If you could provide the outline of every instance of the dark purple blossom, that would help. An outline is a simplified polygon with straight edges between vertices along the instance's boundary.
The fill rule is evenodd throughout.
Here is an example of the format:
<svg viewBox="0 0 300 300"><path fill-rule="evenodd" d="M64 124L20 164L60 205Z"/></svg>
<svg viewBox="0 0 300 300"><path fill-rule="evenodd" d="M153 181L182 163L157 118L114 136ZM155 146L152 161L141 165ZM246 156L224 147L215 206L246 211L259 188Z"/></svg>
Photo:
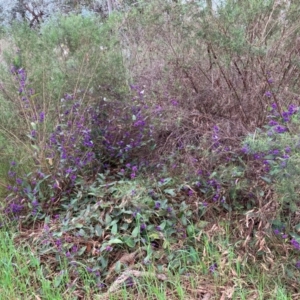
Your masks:
<svg viewBox="0 0 300 300"><path fill-rule="evenodd" d="M274 126L276 127L274 128L277 133L283 133L287 131L287 128L286 127L281 125L276 125L278 126Z"/></svg>
<svg viewBox="0 0 300 300"><path fill-rule="evenodd" d="M215 263L213 264L209 267L209 271L212 273L214 273L217 269L217 264Z"/></svg>
<svg viewBox="0 0 300 300"><path fill-rule="evenodd" d="M292 246L297 250L300 250L300 243L294 239L292 239L291 242Z"/></svg>
<svg viewBox="0 0 300 300"><path fill-rule="evenodd" d="M266 97L270 98L272 95L271 91L266 91L265 94Z"/></svg>
<svg viewBox="0 0 300 300"><path fill-rule="evenodd" d="M278 122L274 120L270 120L272 121L269 121L269 125L271 126L275 126L278 125Z"/></svg>
<svg viewBox="0 0 300 300"><path fill-rule="evenodd" d="M177 106L178 105L178 101L174 100L176 99L171 99L171 103L173 106Z"/></svg>
<svg viewBox="0 0 300 300"><path fill-rule="evenodd" d="M110 252L114 249L112 247L108 245L109 246L106 246L105 250L108 252Z"/></svg>
<svg viewBox="0 0 300 300"><path fill-rule="evenodd" d="M39 122L42 123L44 121L45 117L45 113L43 112L42 111L39 115Z"/></svg>

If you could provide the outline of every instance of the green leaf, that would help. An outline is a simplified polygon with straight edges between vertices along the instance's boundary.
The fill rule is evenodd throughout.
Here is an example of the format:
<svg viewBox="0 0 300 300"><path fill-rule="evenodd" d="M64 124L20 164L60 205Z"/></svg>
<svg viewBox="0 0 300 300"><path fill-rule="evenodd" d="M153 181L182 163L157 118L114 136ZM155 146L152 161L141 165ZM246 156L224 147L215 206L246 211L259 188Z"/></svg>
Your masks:
<svg viewBox="0 0 300 300"><path fill-rule="evenodd" d="M187 220L185 215L183 214L180 219L181 219L181 222L183 226L186 226L187 224Z"/></svg>
<svg viewBox="0 0 300 300"><path fill-rule="evenodd" d="M111 232L113 235L117 234L118 230L118 228L117 224L114 224L112 227Z"/></svg>
<svg viewBox="0 0 300 300"><path fill-rule="evenodd" d="M105 220L105 224L107 225L111 225L110 224L112 220L112 219L109 214L106 214Z"/></svg>
<svg viewBox="0 0 300 300"><path fill-rule="evenodd" d="M115 244L123 244L123 241L117 238L115 238L111 240L107 243L110 245Z"/></svg>
<svg viewBox="0 0 300 300"><path fill-rule="evenodd" d="M32 128L35 130L37 130L37 126L35 122L32 122L30 123Z"/></svg>
<svg viewBox="0 0 300 300"><path fill-rule="evenodd" d="M164 230L166 226L166 220L162 222L159 226L161 229L162 230Z"/></svg>
<svg viewBox="0 0 300 300"><path fill-rule="evenodd" d="M169 196L175 197L176 195L176 194L174 190L175 189L165 189L164 191L165 193L171 195Z"/></svg>
<svg viewBox="0 0 300 300"><path fill-rule="evenodd" d="M84 253L87 247L88 246L84 246L82 247L81 247L77 254L80 256Z"/></svg>
<svg viewBox="0 0 300 300"><path fill-rule="evenodd" d="M298 224L294 227L297 232L299 233L300 231L300 223Z"/></svg>
<svg viewBox="0 0 300 300"><path fill-rule="evenodd" d="M132 232L131 236L132 234L132 237L135 237L133 238L137 237L140 232L140 226L136 226Z"/></svg>
<svg viewBox="0 0 300 300"><path fill-rule="evenodd" d="M157 233L152 233L149 235L149 239L154 240L160 239L160 235Z"/></svg>
<svg viewBox="0 0 300 300"><path fill-rule="evenodd" d="M166 240L164 240L163 245L162 244L163 249L169 249L170 247L170 242Z"/></svg>
<svg viewBox="0 0 300 300"><path fill-rule="evenodd" d="M264 159L267 160L273 160L274 158L274 156L272 155L268 155L264 156Z"/></svg>
<svg viewBox="0 0 300 300"><path fill-rule="evenodd" d="M61 284L64 277L63 273L62 275L59 275L55 277L53 284L55 288L58 288Z"/></svg>
<svg viewBox="0 0 300 300"><path fill-rule="evenodd" d="M86 237L86 232L82 229L80 229L78 233L79 235L84 237L85 235Z"/></svg>
<svg viewBox="0 0 300 300"><path fill-rule="evenodd" d="M95 231L97 236L100 237L102 236L103 230L102 228L98 223L95 227Z"/></svg>
<svg viewBox="0 0 300 300"><path fill-rule="evenodd" d="M201 222L200 220L197 224L197 227L200 229L204 229L209 223L209 222L201 220Z"/></svg>
<svg viewBox="0 0 300 300"><path fill-rule="evenodd" d="M121 264L120 260L116 262L115 267L116 268L114 268L116 273L119 273L121 270Z"/></svg>
<svg viewBox="0 0 300 300"><path fill-rule="evenodd" d="M271 182L273 181L269 178L264 176L261 176L260 178L269 184L273 183Z"/></svg>
<svg viewBox="0 0 300 300"><path fill-rule="evenodd" d="M192 225L188 225L187 228L187 233L189 237L190 235L190 237L194 235L195 231L194 226Z"/></svg>
<svg viewBox="0 0 300 300"><path fill-rule="evenodd" d="M135 241L134 239L130 237L126 237L125 239L124 237L124 241L127 246L131 248L135 247L136 242Z"/></svg>

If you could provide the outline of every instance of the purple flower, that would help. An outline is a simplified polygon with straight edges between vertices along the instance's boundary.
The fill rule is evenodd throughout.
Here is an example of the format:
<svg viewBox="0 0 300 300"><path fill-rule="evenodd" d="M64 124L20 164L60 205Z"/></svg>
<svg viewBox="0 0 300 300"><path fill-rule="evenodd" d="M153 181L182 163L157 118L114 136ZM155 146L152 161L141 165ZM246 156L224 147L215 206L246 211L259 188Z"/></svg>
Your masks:
<svg viewBox="0 0 300 300"><path fill-rule="evenodd" d="M213 127L214 132L217 132L215 133L219 132L219 127L216 125L214 126Z"/></svg>
<svg viewBox="0 0 300 300"><path fill-rule="evenodd" d="M295 265L296 268L299 269L300 269L300 261L297 261Z"/></svg>
<svg viewBox="0 0 300 300"><path fill-rule="evenodd" d="M71 249L72 254L73 253L76 253L78 250L78 248L75 244Z"/></svg>
<svg viewBox="0 0 300 300"><path fill-rule="evenodd" d="M105 250L108 252L110 252L114 249L110 246L106 246Z"/></svg>
<svg viewBox="0 0 300 300"><path fill-rule="evenodd" d="M278 156L280 153L281 152L277 149L275 149L271 151L271 155L272 154L276 156Z"/></svg>
<svg viewBox="0 0 300 300"><path fill-rule="evenodd" d="M140 230L141 231L145 230L147 226L146 225L144 222L142 225L141 223Z"/></svg>
<svg viewBox="0 0 300 300"><path fill-rule="evenodd" d="M275 126L278 125L278 122L274 120L270 120L272 121L269 121L269 125L271 126Z"/></svg>
<svg viewBox="0 0 300 300"><path fill-rule="evenodd" d="M43 112L42 111L39 115L39 122L42 123L43 122L45 117L45 113Z"/></svg>
<svg viewBox="0 0 300 300"><path fill-rule="evenodd" d="M130 278L127 278L125 282L127 288L128 287L133 287L134 283L134 282L132 277L128 277Z"/></svg>
<svg viewBox="0 0 300 300"><path fill-rule="evenodd" d="M283 112L282 115L284 123L285 122L289 122L290 120L290 114L287 112Z"/></svg>
<svg viewBox="0 0 300 300"><path fill-rule="evenodd" d="M36 130L32 130L31 132L31 136L32 138L36 138L37 136L37 131Z"/></svg>
<svg viewBox="0 0 300 300"><path fill-rule="evenodd" d="M10 171L8 171L8 176L11 178L15 176L16 174L16 172Z"/></svg>
<svg viewBox="0 0 300 300"><path fill-rule="evenodd" d="M271 91L266 91L265 94L266 97L270 98L272 95Z"/></svg>
<svg viewBox="0 0 300 300"><path fill-rule="evenodd" d="M23 181L21 180L23 179L17 178L16 181L17 184L20 185L21 185Z"/></svg>
<svg viewBox="0 0 300 300"><path fill-rule="evenodd" d="M159 202L155 202L154 210L155 209L159 209L161 205Z"/></svg>
<svg viewBox="0 0 300 300"><path fill-rule="evenodd" d="M215 201L217 201L219 199L220 195L218 194L216 194L214 195L212 200Z"/></svg>
<svg viewBox="0 0 300 300"><path fill-rule="evenodd" d="M289 105L288 109L288 113L291 115L295 113L296 111L297 113L297 109L295 105L291 104L292 105Z"/></svg>
<svg viewBox="0 0 300 300"><path fill-rule="evenodd" d="M272 106L272 110L277 110L277 104L276 103L272 103L271 108Z"/></svg>
<svg viewBox="0 0 300 300"><path fill-rule="evenodd" d="M178 101L174 100L176 99L171 99L171 103L173 106L177 106L178 105Z"/></svg>
<svg viewBox="0 0 300 300"><path fill-rule="evenodd" d="M291 242L292 246L297 250L300 250L300 246L299 242L294 239L292 239Z"/></svg>
<svg viewBox="0 0 300 300"><path fill-rule="evenodd" d="M133 166L132 168L132 172L137 172L138 171L137 166Z"/></svg>
<svg viewBox="0 0 300 300"><path fill-rule="evenodd" d="M248 154L250 151L249 147L250 146L247 145L243 146L241 150L244 154Z"/></svg>
<svg viewBox="0 0 300 300"><path fill-rule="evenodd" d="M275 131L278 133L283 133L287 131L287 128L284 126L279 125L275 127Z"/></svg>
<svg viewBox="0 0 300 300"><path fill-rule="evenodd" d="M217 268L217 264L216 263L212 264L209 268L209 270L212 274L213 273L215 272Z"/></svg>

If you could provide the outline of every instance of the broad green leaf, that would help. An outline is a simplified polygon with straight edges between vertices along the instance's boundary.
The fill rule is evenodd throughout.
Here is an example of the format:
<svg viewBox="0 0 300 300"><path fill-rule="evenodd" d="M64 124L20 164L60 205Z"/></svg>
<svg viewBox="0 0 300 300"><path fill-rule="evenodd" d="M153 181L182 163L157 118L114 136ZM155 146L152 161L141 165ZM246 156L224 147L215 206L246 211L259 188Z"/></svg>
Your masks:
<svg viewBox="0 0 300 300"><path fill-rule="evenodd" d="M163 244L162 248L163 246L163 249L169 249L170 247L170 242L166 240L164 240Z"/></svg>
<svg viewBox="0 0 300 300"><path fill-rule="evenodd" d="M95 227L95 231L97 236L99 237L102 236L103 230L102 228L98 223Z"/></svg>
<svg viewBox="0 0 300 300"><path fill-rule="evenodd" d="M169 196L175 197L176 195L176 194L174 190L175 189L165 189L164 191L165 193L171 195Z"/></svg>
<svg viewBox="0 0 300 300"><path fill-rule="evenodd" d="M115 238L111 240L107 243L110 245L115 244L123 244L123 241L117 238Z"/></svg>
<svg viewBox="0 0 300 300"><path fill-rule="evenodd" d="M149 235L149 239L153 240L160 239L160 235L157 233L152 233Z"/></svg>
<svg viewBox="0 0 300 300"><path fill-rule="evenodd" d="M180 219L181 219L181 222L183 226L186 226L187 224L187 220L185 215L183 214Z"/></svg>
<svg viewBox="0 0 300 300"><path fill-rule="evenodd" d="M133 238L129 237L126 237L124 240L125 243L128 247L133 248L134 247L136 243Z"/></svg>
<svg viewBox="0 0 300 300"><path fill-rule="evenodd" d="M132 237L135 237L133 238L137 237L140 232L140 226L136 226L132 232L131 236L132 234Z"/></svg>
<svg viewBox="0 0 300 300"><path fill-rule="evenodd" d="M300 223L298 224L294 227L297 232L299 233L300 231Z"/></svg>
<svg viewBox="0 0 300 300"><path fill-rule="evenodd" d="M271 182L273 181L269 178L264 176L261 176L260 178L269 184L273 183Z"/></svg>
<svg viewBox="0 0 300 300"><path fill-rule="evenodd" d="M194 235L195 231L195 229L193 225L188 225L187 228L187 233L189 237L190 235L190 237Z"/></svg>
<svg viewBox="0 0 300 300"><path fill-rule="evenodd" d="M88 246L84 246L82 247L81 247L77 254L80 256L84 253L87 247Z"/></svg>
<svg viewBox="0 0 300 300"><path fill-rule="evenodd" d="M54 281L53 286L56 288L58 288L61 284L64 277L63 273L62 275L59 275L54 278Z"/></svg>
<svg viewBox="0 0 300 300"><path fill-rule="evenodd" d="M112 226L111 233L114 235L116 235L118 231L118 227L117 224L115 224Z"/></svg>
<svg viewBox="0 0 300 300"><path fill-rule="evenodd" d="M110 224L112 220L109 214L106 214L105 220L105 224L107 225L111 225Z"/></svg>

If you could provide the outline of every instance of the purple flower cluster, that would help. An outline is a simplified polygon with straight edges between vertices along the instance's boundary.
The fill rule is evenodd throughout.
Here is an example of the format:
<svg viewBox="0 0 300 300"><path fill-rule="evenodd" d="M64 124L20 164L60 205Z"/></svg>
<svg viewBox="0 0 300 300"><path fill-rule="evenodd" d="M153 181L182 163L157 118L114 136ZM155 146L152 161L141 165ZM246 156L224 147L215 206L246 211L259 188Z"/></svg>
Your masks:
<svg viewBox="0 0 300 300"><path fill-rule="evenodd" d="M278 133L280 134L288 131L288 129L285 125L279 124L282 123L287 123L291 121L291 117L297 113L298 112L298 108L294 105L293 104L289 105L289 106L285 112L284 110L280 116L277 105L274 102L271 107L271 114L270 116L271 120L269 121L269 125L272 129L269 133L270 136L274 133Z"/></svg>
<svg viewBox="0 0 300 300"><path fill-rule="evenodd" d="M213 199L212 197L213 201L216 201L220 199L221 193L221 184L215 179L211 179L207 181L207 185L212 188L212 189L214 192Z"/></svg>
<svg viewBox="0 0 300 300"><path fill-rule="evenodd" d="M215 125L213 128L213 133L212 137L213 145L212 147L214 148L218 148L220 146L219 135L219 127Z"/></svg>
<svg viewBox="0 0 300 300"><path fill-rule="evenodd" d="M112 107L109 103L103 102L95 109L92 115L93 124L95 128L101 128L102 141L103 151L102 155L110 162L114 161L118 163L126 161L133 161L142 148L153 142L153 137L154 127L151 123L152 116L150 107L146 104L144 91L137 86L131 85L132 90L136 93L136 95L129 106L121 103L117 103ZM134 170L130 173L131 177L135 177L136 173ZM102 112L107 111L109 118Z"/></svg>
<svg viewBox="0 0 300 300"><path fill-rule="evenodd" d="M294 239L291 240L291 244L296 250L300 250L300 243Z"/></svg>

